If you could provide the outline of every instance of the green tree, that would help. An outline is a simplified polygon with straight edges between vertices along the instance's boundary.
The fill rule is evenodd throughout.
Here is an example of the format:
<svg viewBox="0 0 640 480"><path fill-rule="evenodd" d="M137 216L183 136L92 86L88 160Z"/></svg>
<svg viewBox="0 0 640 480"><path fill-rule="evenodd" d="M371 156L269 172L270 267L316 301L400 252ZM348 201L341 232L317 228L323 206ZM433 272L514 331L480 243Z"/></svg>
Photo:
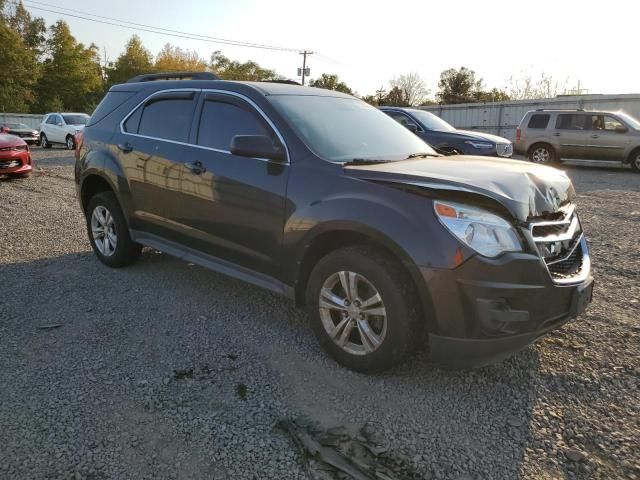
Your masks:
<svg viewBox="0 0 640 480"><path fill-rule="evenodd" d="M46 50L48 55L43 64L43 74L38 85L38 102L37 106L40 111L48 111L63 106L65 110L71 110L89 112L93 109L104 93L104 88L97 46L93 44L87 47L77 41L72 35L67 24L63 21L59 21L54 25L50 27Z"/></svg>
<svg viewBox="0 0 640 480"><path fill-rule="evenodd" d="M39 17L33 18L20 0L14 7L12 12L9 14L7 19L9 27L19 34L25 45L29 49L38 56L42 54L45 45L47 28L44 19Z"/></svg>
<svg viewBox="0 0 640 480"><path fill-rule="evenodd" d="M143 45L141 39L137 35L133 35L127 43L125 50L107 70L107 79L109 85L126 82L129 79L137 75L148 73L152 72L154 68L153 63L153 55Z"/></svg>
<svg viewBox="0 0 640 480"><path fill-rule="evenodd" d="M343 82L338 79L338 75L333 74L329 74L323 73L320 78L310 81L309 86L314 87L337 91L348 94L353 95L353 91Z"/></svg>
<svg viewBox="0 0 640 480"><path fill-rule="evenodd" d="M409 99L406 93L401 87L395 86L384 97L379 100L379 105L384 106L394 106L405 107L410 106Z"/></svg>
<svg viewBox="0 0 640 480"><path fill-rule="evenodd" d="M474 97L475 101L484 102L496 102L507 101L511 100L510 96L504 91L494 87L492 90L488 91L480 90L474 93Z"/></svg>
<svg viewBox="0 0 640 480"><path fill-rule="evenodd" d="M478 91L482 90L482 79L476 79L475 72L464 67L458 69L448 69L440 73L440 80L438 85L439 89L437 96L439 101L444 104L466 103L475 101L474 94Z"/></svg>
<svg viewBox="0 0 640 480"><path fill-rule="evenodd" d="M156 58L155 69L160 72L167 72L186 71L199 72L207 70L207 65L205 61L201 59L196 51L192 51L175 46L167 43L159 53Z"/></svg>
<svg viewBox="0 0 640 480"><path fill-rule="evenodd" d="M8 26L4 18L0 18L0 111L11 112L27 112L35 101L35 87L37 80L38 67L34 56L17 32Z"/></svg>
<svg viewBox="0 0 640 480"><path fill-rule="evenodd" d="M262 67L254 61L241 62L229 59L219 51L215 51L212 55L209 67L215 73L224 79L230 80L249 81L272 80L283 78L273 70L267 69Z"/></svg>

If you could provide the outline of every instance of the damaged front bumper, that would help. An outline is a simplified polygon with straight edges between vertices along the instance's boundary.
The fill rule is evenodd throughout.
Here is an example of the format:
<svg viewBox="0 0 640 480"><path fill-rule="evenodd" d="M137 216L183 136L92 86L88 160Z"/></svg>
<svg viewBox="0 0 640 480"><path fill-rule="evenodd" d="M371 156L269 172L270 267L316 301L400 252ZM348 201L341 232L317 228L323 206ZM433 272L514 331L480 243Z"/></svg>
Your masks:
<svg viewBox="0 0 640 480"><path fill-rule="evenodd" d="M429 343L431 360L436 363L461 368L482 366L505 358L535 341L539 337L557 328L582 313L591 300L593 281L588 270L581 273L574 283L555 283L541 258L532 254L515 253L504 255L495 260L474 256L456 269L448 270L421 269L422 275L429 289L434 317L430 323Z"/></svg>

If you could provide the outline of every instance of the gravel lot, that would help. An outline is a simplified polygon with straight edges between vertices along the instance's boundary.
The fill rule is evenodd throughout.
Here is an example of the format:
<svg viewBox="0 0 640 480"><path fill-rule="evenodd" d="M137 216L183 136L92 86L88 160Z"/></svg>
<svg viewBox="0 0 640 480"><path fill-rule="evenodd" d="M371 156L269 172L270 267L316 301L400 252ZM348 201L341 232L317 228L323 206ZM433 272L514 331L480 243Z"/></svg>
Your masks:
<svg viewBox="0 0 640 480"><path fill-rule="evenodd" d="M586 314L504 363L473 371L444 371L426 363L424 352L402 367L381 375L366 376L338 367L318 348L302 312L278 296L150 250L131 268L110 271L91 254L72 180L72 159L65 150L44 151L34 148L39 170L29 180L0 180L0 284L0 478L153 479L157 478L270 479L309 478L294 444L274 426L280 418L306 417L324 426L369 424L390 443L389 455L401 461L412 478L481 479L640 478L640 207L640 176L618 167L565 166L578 189L580 213L591 244L596 281L594 302Z"/></svg>

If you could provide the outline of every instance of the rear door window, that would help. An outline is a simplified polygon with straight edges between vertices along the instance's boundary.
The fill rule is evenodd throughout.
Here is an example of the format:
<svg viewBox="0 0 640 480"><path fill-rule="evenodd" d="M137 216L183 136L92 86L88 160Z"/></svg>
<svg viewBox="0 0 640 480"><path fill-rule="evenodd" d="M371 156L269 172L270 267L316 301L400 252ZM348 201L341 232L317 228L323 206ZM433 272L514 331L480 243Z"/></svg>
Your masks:
<svg viewBox="0 0 640 480"><path fill-rule="evenodd" d="M142 111L137 132L140 135L161 139L187 143L193 114L195 102L192 94L190 98L159 98L147 103ZM127 121L124 126L134 127L128 123L135 116L135 112Z"/></svg>
<svg viewBox="0 0 640 480"><path fill-rule="evenodd" d="M530 119L528 124L528 128L539 129L546 129L548 125L550 117L550 114L534 114Z"/></svg>
<svg viewBox="0 0 640 480"><path fill-rule="evenodd" d="M257 114L235 101L227 102L220 100L206 100L203 104L197 138L197 144L203 146L229 152L232 138L236 135L264 135L272 137L271 133Z"/></svg>
<svg viewBox="0 0 640 480"><path fill-rule="evenodd" d="M556 122L556 129L573 130L591 130L591 116L586 115L582 114L560 114Z"/></svg>

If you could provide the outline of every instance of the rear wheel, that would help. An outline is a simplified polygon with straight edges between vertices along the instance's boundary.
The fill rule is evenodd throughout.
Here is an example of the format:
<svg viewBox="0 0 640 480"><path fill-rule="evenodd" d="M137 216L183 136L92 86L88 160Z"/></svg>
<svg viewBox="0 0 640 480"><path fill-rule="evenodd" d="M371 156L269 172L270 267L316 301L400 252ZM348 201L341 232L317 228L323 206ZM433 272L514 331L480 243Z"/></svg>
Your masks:
<svg viewBox="0 0 640 480"><path fill-rule="evenodd" d="M367 372L381 371L399 363L411 353L421 337L417 298L413 284L398 262L385 252L375 248L363 246L354 246L337 250L320 260L311 273L306 294L312 328L320 344L331 357L341 364L356 371Z"/></svg>
<svg viewBox="0 0 640 480"><path fill-rule="evenodd" d="M554 149L550 146L546 144L536 144L530 148L528 157L531 162L541 164L553 164L556 160L556 155Z"/></svg>
<svg viewBox="0 0 640 480"><path fill-rule="evenodd" d="M637 149L631 153L630 160L629 162L633 170L637 171L635 172L640 172L640 149Z"/></svg>
<svg viewBox="0 0 640 480"><path fill-rule="evenodd" d="M40 146L43 148L51 148L52 146L49 142L47 137L43 132L40 137Z"/></svg>
<svg viewBox="0 0 640 480"><path fill-rule="evenodd" d="M127 224L119 204L113 192L100 192L90 199L86 212L86 220L88 233L92 248L99 259L105 264L111 267L122 267L134 263L138 258L141 252L142 246L131 240Z"/></svg>

